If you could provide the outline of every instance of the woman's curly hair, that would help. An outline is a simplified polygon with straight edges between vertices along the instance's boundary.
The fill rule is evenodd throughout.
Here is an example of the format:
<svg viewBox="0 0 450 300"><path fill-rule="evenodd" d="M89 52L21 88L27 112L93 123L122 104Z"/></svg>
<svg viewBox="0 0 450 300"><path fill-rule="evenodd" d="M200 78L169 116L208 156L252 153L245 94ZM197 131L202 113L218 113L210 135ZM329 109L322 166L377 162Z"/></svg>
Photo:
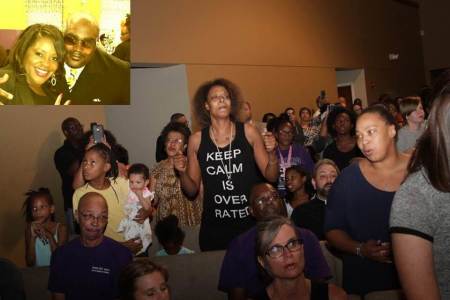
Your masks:
<svg viewBox="0 0 450 300"><path fill-rule="evenodd" d="M208 94L212 87L216 86L220 86L227 90L231 103L231 110L230 119L234 122L237 118L239 108L242 101L240 89L232 82L226 79L222 78L218 78L204 83L198 88L195 94L193 99L194 111L197 120L202 128L209 126L211 122L210 115L209 111L206 110L205 105L208 99Z"/></svg>

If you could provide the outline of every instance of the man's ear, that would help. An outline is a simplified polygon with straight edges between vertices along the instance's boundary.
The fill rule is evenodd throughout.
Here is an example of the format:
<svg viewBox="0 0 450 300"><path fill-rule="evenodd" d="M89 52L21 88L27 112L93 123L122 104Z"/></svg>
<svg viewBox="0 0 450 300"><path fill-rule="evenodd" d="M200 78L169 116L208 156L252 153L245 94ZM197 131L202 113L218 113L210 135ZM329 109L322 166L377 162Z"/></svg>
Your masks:
<svg viewBox="0 0 450 300"><path fill-rule="evenodd" d="M252 208L253 207L249 206L249 211L250 215L254 217L254 213Z"/></svg>
<svg viewBox="0 0 450 300"><path fill-rule="evenodd" d="M55 210L55 206L53 205L51 205L50 208L50 213L53 214L54 214Z"/></svg>
<svg viewBox="0 0 450 300"><path fill-rule="evenodd" d="M389 136L392 138L394 138L397 132L394 125L390 125L389 130Z"/></svg>
<svg viewBox="0 0 450 300"><path fill-rule="evenodd" d="M311 182L315 190L317 189L316 186L316 182L314 178L313 179L312 177Z"/></svg>

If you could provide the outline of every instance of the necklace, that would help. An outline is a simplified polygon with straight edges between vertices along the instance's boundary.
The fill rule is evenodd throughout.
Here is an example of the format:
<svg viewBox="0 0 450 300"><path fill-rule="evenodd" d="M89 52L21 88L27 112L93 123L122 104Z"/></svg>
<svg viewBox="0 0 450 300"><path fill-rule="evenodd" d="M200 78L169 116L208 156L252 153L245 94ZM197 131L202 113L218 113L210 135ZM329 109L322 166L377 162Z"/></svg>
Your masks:
<svg viewBox="0 0 450 300"><path fill-rule="evenodd" d="M220 160L225 174L227 178L227 183L231 184L232 183L231 176L232 178L231 171L231 161L232 155L231 157L232 143L232 136L233 128L233 124L232 122L230 127L229 144L229 151L230 157L228 160L228 171L226 168L225 164L223 160L223 153L220 157ZM215 138L215 135L213 127L212 126L210 127L212 140L215 146L216 146L217 152L221 152L220 151Z"/></svg>

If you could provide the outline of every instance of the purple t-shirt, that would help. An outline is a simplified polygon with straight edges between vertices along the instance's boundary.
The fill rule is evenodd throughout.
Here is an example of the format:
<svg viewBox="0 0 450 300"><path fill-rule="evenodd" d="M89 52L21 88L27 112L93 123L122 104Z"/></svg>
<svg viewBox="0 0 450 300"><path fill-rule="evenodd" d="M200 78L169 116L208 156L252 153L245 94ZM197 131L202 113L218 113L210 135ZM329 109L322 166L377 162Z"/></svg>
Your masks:
<svg viewBox="0 0 450 300"><path fill-rule="evenodd" d="M277 189L281 197L285 197L286 193L285 180L285 175L287 167L293 166L297 165L302 167L306 171L311 175L314 167L314 163L307 149L303 146L293 142L292 147L291 160L288 159L289 153L289 149L283 150L279 149L277 150L279 162L279 175ZM284 161L288 166L282 166ZM279 156L281 152L282 157Z"/></svg>
<svg viewBox="0 0 450 300"><path fill-rule="evenodd" d="M55 250L51 258L50 271L48 289L52 292L65 294L65 300L76 299L118 299L118 279L121 269L132 260L132 254L128 249L119 243L109 238L105 237L99 246L93 247L84 247L78 237L65 245Z"/></svg>
<svg viewBox="0 0 450 300"><path fill-rule="evenodd" d="M259 274L256 255L256 237L257 235L256 226L231 241L224 258L221 269L218 289L224 292L228 292L231 288L245 288L248 297L254 297L260 294L265 288L264 284L261 280ZM304 242L305 270L305 276L312 280L319 280L328 279L331 275L330 270L321 250L319 242L313 233L309 230L295 227Z"/></svg>

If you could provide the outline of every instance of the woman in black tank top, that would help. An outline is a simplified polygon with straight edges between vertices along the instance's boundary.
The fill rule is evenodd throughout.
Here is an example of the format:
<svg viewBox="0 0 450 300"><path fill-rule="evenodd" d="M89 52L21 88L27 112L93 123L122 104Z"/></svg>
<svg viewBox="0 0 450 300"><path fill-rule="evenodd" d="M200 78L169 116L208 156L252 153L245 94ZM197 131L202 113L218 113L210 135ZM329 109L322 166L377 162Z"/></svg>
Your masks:
<svg viewBox="0 0 450 300"><path fill-rule="evenodd" d="M334 285L323 282L310 281L306 278L304 273L305 261L303 246L302 237L298 235L291 220L285 217L277 216L264 221L258 222L257 229L256 252L262 278L266 281L267 285L266 289L255 299L259 300L264 299L272 300L277 299L316 300L326 300L330 299L335 300L347 299L346 293L340 288Z"/></svg>
<svg viewBox="0 0 450 300"><path fill-rule="evenodd" d="M199 240L201 251L226 249L230 241L236 236L250 228L254 224L249 213L248 202L251 186L260 181L259 171L268 181L275 182L278 177L277 157L274 151L276 144L274 137L269 133L262 137L256 128L251 125L235 122L240 102L240 96L239 89L230 81L223 79L217 79L206 83L198 89L194 98L195 111L199 122L203 129L193 134L189 141L187 159L181 152L174 160L174 167L178 171L183 191L190 197L194 197L199 191L201 181L204 188L204 201Z"/></svg>

